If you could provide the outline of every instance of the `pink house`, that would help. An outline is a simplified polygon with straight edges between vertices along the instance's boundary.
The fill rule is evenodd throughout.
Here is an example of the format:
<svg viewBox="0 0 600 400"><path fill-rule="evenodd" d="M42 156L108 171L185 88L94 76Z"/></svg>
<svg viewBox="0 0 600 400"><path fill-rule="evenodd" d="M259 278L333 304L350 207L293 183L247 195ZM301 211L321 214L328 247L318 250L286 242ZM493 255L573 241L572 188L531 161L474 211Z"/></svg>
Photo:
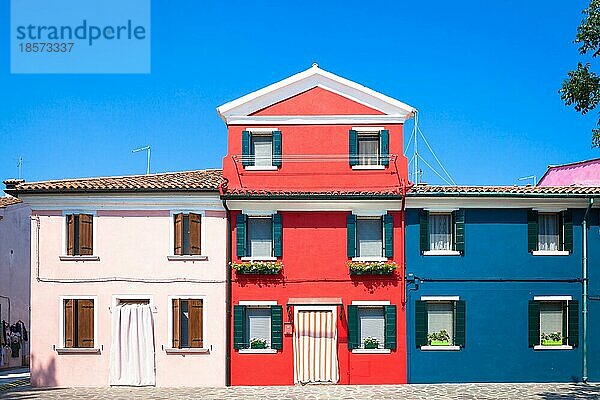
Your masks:
<svg viewBox="0 0 600 400"><path fill-rule="evenodd" d="M549 166L547 171L539 181L538 186L600 186L600 158L588 160L578 162L554 166Z"/></svg>
<svg viewBox="0 0 600 400"><path fill-rule="evenodd" d="M225 382L226 337L224 324L226 283L226 215L219 197L221 170L201 170L195 171L146 175L8 184L7 192L16 195L31 207L31 381L34 386L96 386L117 385L196 386L223 386Z"/></svg>

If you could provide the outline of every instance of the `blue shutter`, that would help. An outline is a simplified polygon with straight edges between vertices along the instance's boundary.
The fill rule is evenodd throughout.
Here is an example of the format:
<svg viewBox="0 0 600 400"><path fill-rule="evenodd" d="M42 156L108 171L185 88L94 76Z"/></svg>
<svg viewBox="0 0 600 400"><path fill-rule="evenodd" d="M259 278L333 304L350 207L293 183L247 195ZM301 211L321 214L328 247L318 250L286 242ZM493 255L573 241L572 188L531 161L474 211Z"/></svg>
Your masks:
<svg viewBox="0 0 600 400"><path fill-rule="evenodd" d="M466 343L466 306L465 301L461 300L455 302L455 324L454 345L462 347L465 347Z"/></svg>
<svg viewBox="0 0 600 400"><path fill-rule="evenodd" d="M356 215L350 213L347 217L347 254L348 258L356 257Z"/></svg>
<svg viewBox="0 0 600 400"><path fill-rule="evenodd" d="M273 238L273 256L278 257L282 256L282 214L275 214L272 216Z"/></svg>
<svg viewBox="0 0 600 400"><path fill-rule="evenodd" d="M272 164L275 166L282 166L282 135L281 131L274 131L272 134Z"/></svg>
<svg viewBox="0 0 600 400"><path fill-rule="evenodd" d="M418 300L415 303L415 339L416 347L419 348L428 344L428 319L427 302Z"/></svg>
<svg viewBox="0 0 600 400"><path fill-rule="evenodd" d="M420 210L419 214L420 228L420 249L421 253L430 250L429 227L429 220L428 218L429 214L427 210Z"/></svg>
<svg viewBox="0 0 600 400"><path fill-rule="evenodd" d="M455 250L461 252L459 253L464 254L465 248L465 213L464 209L459 209L461 210L454 211L453 216L455 227L455 237L454 244Z"/></svg>
<svg viewBox="0 0 600 400"><path fill-rule="evenodd" d="M349 133L349 165L352 166L358 165L358 132L355 130L350 130Z"/></svg>
<svg viewBox="0 0 600 400"><path fill-rule="evenodd" d="M242 164L245 168L245 166L250 166L254 164L252 158L251 160L250 147L250 132L248 131L242 131Z"/></svg>
<svg viewBox="0 0 600 400"><path fill-rule="evenodd" d="M527 218L528 224L528 251L531 252L538 250L538 212L534 210L528 210Z"/></svg>
<svg viewBox="0 0 600 400"><path fill-rule="evenodd" d="M385 257L392 258L394 255L394 251L393 246L394 242L393 235L394 230L393 217L391 214L386 214L383 216L384 232L384 241Z"/></svg>
<svg viewBox="0 0 600 400"><path fill-rule="evenodd" d="M569 209L562 212L563 222L563 250L568 251L571 253L573 252L573 222L572 213Z"/></svg>
<svg viewBox="0 0 600 400"><path fill-rule="evenodd" d="M389 130L384 130L380 131L380 164L385 166L389 165Z"/></svg>
<svg viewBox="0 0 600 400"><path fill-rule="evenodd" d="M238 214L236 218L236 251L237 257L245 257L247 254L247 235L246 231L247 223L247 216L244 214Z"/></svg>

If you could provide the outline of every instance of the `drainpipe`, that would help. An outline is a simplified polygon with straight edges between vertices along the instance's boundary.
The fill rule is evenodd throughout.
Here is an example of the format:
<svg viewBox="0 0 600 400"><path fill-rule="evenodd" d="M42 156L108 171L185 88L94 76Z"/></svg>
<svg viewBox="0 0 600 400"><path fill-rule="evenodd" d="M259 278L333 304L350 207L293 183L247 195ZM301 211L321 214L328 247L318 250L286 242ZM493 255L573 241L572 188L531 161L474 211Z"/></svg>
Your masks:
<svg viewBox="0 0 600 400"><path fill-rule="evenodd" d="M582 383L587 383L588 379L587 352L587 318L588 310L587 306L588 296L588 263L587 234L587 220L589 212L593 204L593 199L590 197L582 223L582 264L583 298L583 305L582 309L583 321L583 347L582 351L583 361Z"/></svg>
<svg viewBox="0 0 600 400"><path fill-rule="evenodd" d="M226 226L227 230L226 249L226 269L227 273L226 278L226 362L225 367L226 371L225 380L225 385L230 387L231 383L231 291L232 287L231 280L231 267L230 265L232 257L231 236L231 213L228 207L225 199L222 199L223 206L226 211ZM224 196L226 182L219 187L221 196Z"/></svg>

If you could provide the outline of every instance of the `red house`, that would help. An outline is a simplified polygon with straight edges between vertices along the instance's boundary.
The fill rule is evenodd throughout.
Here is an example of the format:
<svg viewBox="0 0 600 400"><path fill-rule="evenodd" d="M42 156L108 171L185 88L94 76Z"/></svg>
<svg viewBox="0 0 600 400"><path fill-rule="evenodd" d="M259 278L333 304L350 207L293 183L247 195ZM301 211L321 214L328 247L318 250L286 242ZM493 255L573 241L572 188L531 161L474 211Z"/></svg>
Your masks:
<svg viewBox="0 0 600 400"><path fill-rule="evenodd" d="M285 385L324 382L344 384L390 384L406 382L406 352L404 302L403 195L407 188L407 161L403 154L403 123L416 112L412 107L358 84L325 71L314 65L307 70L221 106L217 111L228 127L228 155L224 158L222 195L230 212L231 230L231 323L230 375L231 385Z"/></svg>

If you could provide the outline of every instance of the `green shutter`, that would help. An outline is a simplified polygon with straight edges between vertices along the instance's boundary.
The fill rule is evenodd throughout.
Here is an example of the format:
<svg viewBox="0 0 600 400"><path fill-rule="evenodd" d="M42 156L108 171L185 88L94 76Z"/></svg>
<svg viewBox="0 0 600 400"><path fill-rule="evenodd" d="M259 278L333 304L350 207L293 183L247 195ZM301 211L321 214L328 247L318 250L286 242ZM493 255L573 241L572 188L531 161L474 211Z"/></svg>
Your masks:
<svg viewBox="0 0 600 400"><path fill-rule="evenodd" d="M356 130L350 130L349 133L349 165L352 166L358 165L358 134Z"/></svg>
<svg viewBox="0 0 600 400"><path fill-rule="evenodd" d="M528 210L527 218L528 224L528 251L531 252L538 250L538 215L537 211L533 210Z"/></svg>
<svg viewBox="0 0 600 400"><path fill-rule="evenodd" d="M466 304L464 300L460 300L455 302L455 324L454 345L459 346L464 348L466 344Z"/></svg>
<svg viewBox="0 0 600 400"><path fill-rule="evenodd" d="M385 214L383 217L384 231L384 248L385 252L384 253L385 257L392 258L394 255L394 248L393 250L394 242L394 236L393 238L394 230L393 215L389 214Z"/></svg>
<svg viewBox="0 0 600 400"><path fill-rule="evenodd" d="M275 214L272 216L273 238L273 256L278 257L282 256L282 214Z"/></svg>
<svg viewBox="0 0 600 400"><path fill-rule="evenodd" d="M455 235L454 246L455 250L461 252L459 253L464 254L465 248L465 212L462 208L458 210L453 212L453 217L455 225Z"/></svg>
<svg viewBox="0 0 600 400"><path fill-rule="evenodd" d="M380 133L380 164L385 166L389 165L389 130L381 130Z"/></svg>
<svg viewBox="0 0 600 400"><path fill-rule="evenodd" d="M428 344L428 340L427 336L428 332L428 325L427 302L425 301L415 301L415 337L416 347L426 346Z"/></svg>
<svg viewBox="0 0 600 400"><path fill-rule="evenodd" d="M421 253L430 250L429 229L429 224L428 211L424 210L420 210L419 214L420 228L420 249Z"/></svg>
<svg viewBox="0 0 600 400"><path fill-rule="evenodd" d="M245 336L245 306L239 305L234 305L234 349L242 349L250 347Z"/></svg>
<svg viewBox="0 0 600 400"><path fill-rule="evenodd" d="M271 305L271 348L274 349L281 350L283 347L283 335L282 331L283 321L283 309L281 305Z"/></svg>
<svg viewBox="0 0 600 400"><path fill-rule="evenodd" d="M579 308L577 300L568 301L568 315L569 313L568 322L568 344L574 347L578 347L579 341Z"/></svg>
<svg viewBox="0 0 600 400"><path fill-rule="evenodd" d="M247 255L246 249L247 249L246 229L247 225L247 216L244 214L238 214L236 218L236 253L238 257L243 257Z"/></svg>
<svg viewBox="0 0 600 400"><path fill-rule="evenodd" d="M395 350L397 346L396 332L397 318L396 305L384 305L385 325L385 343L384 347L387 349L391 349Z"/></svg>
<svg viewBox="0 0 600 400"><path fill-rule="evenodd" d="M248 131L242 131L242 164L245 168L245 166L250 166L254 164L252 158L251 160L250 147L250 132Z"/></svg>
<svg viewBox="0 0 600 400"><path fill-rule="evenodd" d="M540 306L539 301L530 300L528 306L528 343L529 347L533 347L540 344Z"/></svg>
<svg viewBox="0 0 600 400"><path fill-rule="evenodd" d="M275 166L282 166L282 138L281 131L274 131L272 134L272 158L273 156L272 164Z"/></svg>
<svg viewBox="0 0 600 400"><path fill-rule="evenodd" d="M347 217L347 257L351 258L356 256L356 215L350 213Z"/></svg>
<svg viewBox="0 0 600 400"><path fill-rule="evenodd" d="M568 251L572 253L573 251L573 224L572 213L569 209L562 212L563 228L563 250Z"/></svg>
<svg viewBox="0 0 600 400"><path fill-rule="evenodd" d="M347 308L348 341L348 349L350 350L361 347L359 332L358 306L354 305L348 305Z"/></svg>

